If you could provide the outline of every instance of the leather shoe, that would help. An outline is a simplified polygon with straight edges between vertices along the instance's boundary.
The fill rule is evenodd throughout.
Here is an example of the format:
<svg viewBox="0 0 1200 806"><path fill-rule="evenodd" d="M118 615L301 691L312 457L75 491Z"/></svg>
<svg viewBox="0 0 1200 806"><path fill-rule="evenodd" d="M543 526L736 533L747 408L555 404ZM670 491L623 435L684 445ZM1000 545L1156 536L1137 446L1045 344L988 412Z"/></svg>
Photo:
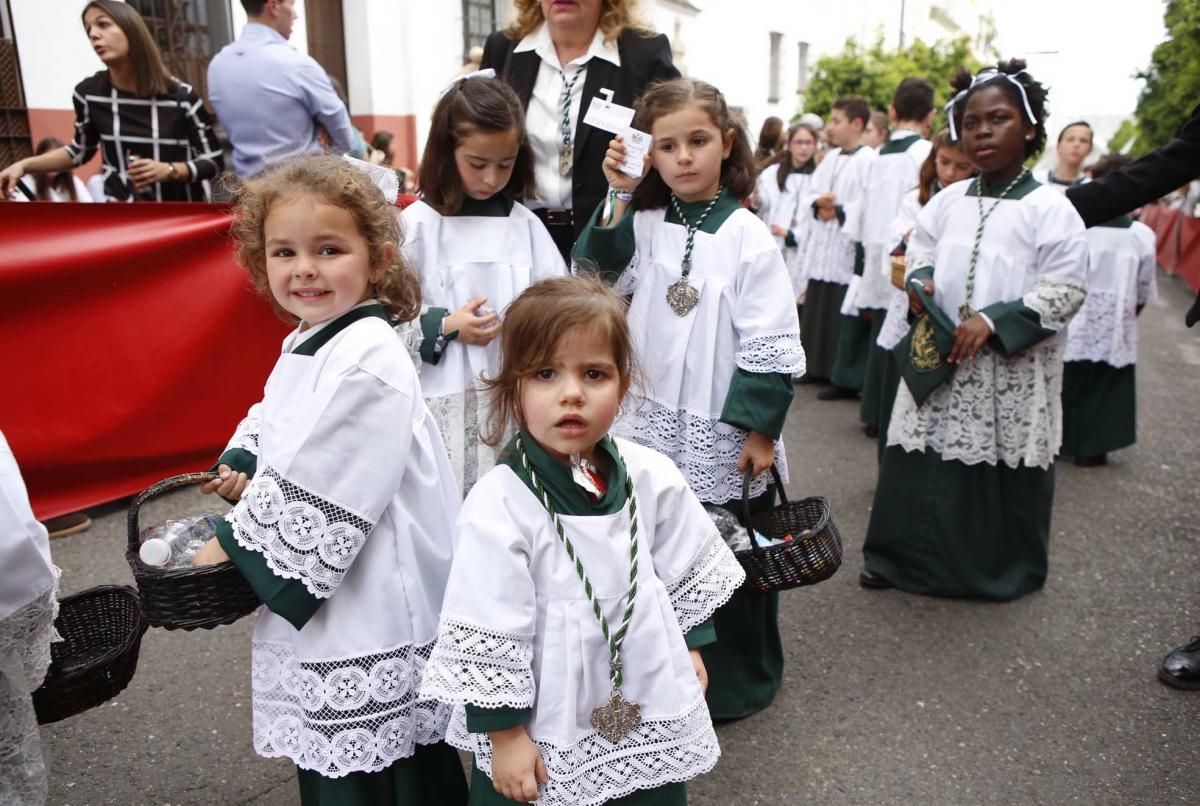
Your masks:
<svg viewBox="0 0 1200 806"><path fill-rule="evenodd" d="M860 572L859 579L860 586L867 589L874 589L878 590L894 588L895 587L890 581L879 575L864 570Z"/></svg>
<svg viewBox="0 0 1200 806"><path fill-rule="evenodd" d="M872 423L864 424L864 433L868 438L875 439L879 437L880 433L878 426Z"/></svg>
<svg viewBox="0 0 1200 806"><path fill-rule="evenodd" d="M856 390L832 385L819 393L816 397L820 400L827 401L856 398L858 394Z"/></svg>
<svg viewBox="0 0 1200 806"><path fill-rule="evenodd" d="M1162 682L1175 688L1191 690L1200 690L1200 636L1194 636L1188 644L1178 647L1166 655L1159 669L1158 676Z"/></svg>
<svg viewBox="0 0 1200 806"><path fill-rule="evenodd" d="M1074 462L1075 466L1087 468L1103 466L1107 465L1107 454L1099 454L1094 456L1082 457L1075 457Z"/></svg>

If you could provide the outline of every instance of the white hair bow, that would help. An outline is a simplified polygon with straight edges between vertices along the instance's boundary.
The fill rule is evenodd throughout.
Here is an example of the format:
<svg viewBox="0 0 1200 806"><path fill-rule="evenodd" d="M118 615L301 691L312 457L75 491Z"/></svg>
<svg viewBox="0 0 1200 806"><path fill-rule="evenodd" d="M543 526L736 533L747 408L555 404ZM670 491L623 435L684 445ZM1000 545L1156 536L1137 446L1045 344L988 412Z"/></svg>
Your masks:
<svg viewBox="0 0 1200 806"><path fill-rule="evenodd" d="M1013 74L1005 73L995 68L985 68L973 77L969 86L952 97L945 107L947 114L950 137L952 141L958 141L958 134L956 128L954 110L955 105L963 99L978 85L1001 79L1007 80L1017 88L1022 99L1025 114L1029 122L1035 126L1039 123L1031 108L1026 89L1015 77L1024 74L1032 79L1031 75L1025 69Z"/></svg>
<svg viewBox="0 0 1200 806"><path fill-rule="evenodd" d="M492 68L484 68L486 69L477 70L455 78L444 87L439 94L439 99L443 97L453 89L458 82L473 78L492 79L496 78L496 71Z"/></svg>
<svg viewBox="0 0 1200 806"><path fill-rule="evenodd" d="M399 179L394 169L387 166L369 163L344 154L343 159L350 165L366 174L381 191L386 201L390 204L395 204L399 191Z"/></svg>

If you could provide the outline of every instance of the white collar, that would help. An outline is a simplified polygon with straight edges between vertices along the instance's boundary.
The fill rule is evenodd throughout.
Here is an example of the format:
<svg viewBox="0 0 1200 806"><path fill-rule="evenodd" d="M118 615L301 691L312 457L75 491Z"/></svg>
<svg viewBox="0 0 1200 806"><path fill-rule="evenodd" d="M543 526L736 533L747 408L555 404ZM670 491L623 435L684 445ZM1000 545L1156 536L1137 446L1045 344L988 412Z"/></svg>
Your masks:
<svg viewBox="0 0 1200 806"><path fill-rule="evenodd" d="M891 141L898 140L915 135L919 136L921 134L918 131L906 128L899 128L892 131L888 139Z"/></svg>
<svg viewBox="0 0 1200 806"><path fill-rule="evenodd" d="M309 339L345 314L342 314L310 326L301 332L299 324L285 340L284 352L291 352ZM347 311L374 304L380 304L376 298L370 298L357 304Z"/></svg>
<svg viewBox="0 0 1200 806"><path fill-rule="evenodd" d="M563 67L559 62L556 49L550 36L547 24L543 21L537 29L522 39L514 49L514 53L534 51L543 61L561 71ZM601 58L618 67L621 66L619 51L615 44L605 42L603 34L598 27L585 54L573 60L568 66L585 64L593 57Z"/></svg>

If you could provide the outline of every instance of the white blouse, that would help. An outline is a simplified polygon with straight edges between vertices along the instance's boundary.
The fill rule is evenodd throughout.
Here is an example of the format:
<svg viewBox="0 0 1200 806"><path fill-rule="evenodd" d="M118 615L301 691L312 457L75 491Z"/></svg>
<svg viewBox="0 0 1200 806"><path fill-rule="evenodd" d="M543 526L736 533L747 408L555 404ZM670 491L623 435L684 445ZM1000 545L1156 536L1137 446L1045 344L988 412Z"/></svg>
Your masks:
<svg viewBox="0 0 1200 806"><path fill-rule="evenodd" d="M514 53L534 51L541 60L526 113L526 127L533 152L537 197L527 201L527 206L534 208L573 208L571 174L563 176L559 169L559 157L562 146L562 100L564 87L578 75L571 88L569 107L569 121L573 145L577 145L578 121L589 62L593 58L601 58L619 67L620 57L615 43L606 43L601 30L597 30L586 53L568 63L565 68L561 65L547 26L544 22L514 47Z"/></svg>
<svg viewBox="0 0 1200 806"><path fill-rule="evenodd" d="M1020 199L983 198L984 211L996 206L987 223L981 243L971 305L977 312L994 303L1019 301L1039 315L1040 326L1058 333L1006 359L986 345L974 359L965 362L918 408L907 387L901 382L888 434L888 445L900 445L907 451L935 450L945 460L1049 468L1061 442L1062 332L1085 298L1089 257L1082 219L1062 193L1040 185ZM909 273L933 262L934 302L957 324L960 308L966 300L966 280L979 217L977 197L967 195L975 180L964 180L937 193L919 214L909 251L922 259L909 261Z"/></svg>
<svg viewBox="0 0 1200 806"><path fill-rule="evenodd" d="M608 646L576 571L543 505L510 468L501 465L482 477L464 503L458 522L459 546L447 590L437 644L426 668L421 695L456 705L446 741L474 755L478 768L491 775L493 753L488 735L468 732L464 706L531 708L534 714L527 728L544 761L551 781L539 788L539 806L597 806L636 790L690 779L713 768L719 755L717 741L683 634L711 617L744 580L744 573L676 467L660 453L618 439L637 501L639 559L634 613L621 649L624 668L623 695L641 706L642 724L615 745L591 726L591 710L607 701L611 689ZM630 581L630 510L628 502L617 514L597 516L560 516L611 626L619 623Z"/></svg>
<svg viewBox="0 0 1200 806"><path fill-rule="evenodd" d="M348 325L311 357L290 351L325 328L289 334L265 388L263 400L252 408L229 445L251 451L258 457L257 473L228 517L239 545L262 555L273 574L299 582L323 604L301 630L263 606L252 639L254 748L262 757L288 757L299 766L335 779L352 772L375 772L413 753L414 746L442 740L449 709L416 698L424 666L434 641L453 545L453 525L459 501L440 434L424 403L414 367L390 324L374 316Z"/></svg>

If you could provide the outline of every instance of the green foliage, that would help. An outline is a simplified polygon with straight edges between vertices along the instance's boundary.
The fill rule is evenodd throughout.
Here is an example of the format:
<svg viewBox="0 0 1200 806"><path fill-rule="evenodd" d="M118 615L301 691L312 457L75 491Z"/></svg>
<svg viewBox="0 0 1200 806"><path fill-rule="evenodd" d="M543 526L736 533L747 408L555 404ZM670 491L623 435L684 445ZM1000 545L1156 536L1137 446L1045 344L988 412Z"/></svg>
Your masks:
<svg viewBox="0 0 1200 806"><path fill-rule="evenodd" d="M1126 146L1138 135L1136 123L1131 119L1124 119L1108 142L1106 149L1106 153L1121 153Z"/></svg>
<svg viewBox="0 0 1200 806"><path fill-rule="evenodd" d="M871 47L863 47L853 38L848 39L841 53L824 56L816 61L805 97L804 110L827 117L836 98L842 95L857 94L866 98L873 109L886 111L896 88L903 79L912 76L926 77L933 84L939 109L947 103L951 94L949 82L958 67L964 66L973 72L983 65L973 56L968 38L928 45L919 40L903 51L885 48L882 36Z"/></svg>
<svg viewBox="0 0 1200 806"><path fill-rule="evenodd" d="M1136 107L1137 139L1130 153L1136 157L1163 145L1172 139L1200 100L1200 0L1168 0L1164 20L1168 38L1154 49L1149 67L1137 75L1146 82Z"/></svg>

